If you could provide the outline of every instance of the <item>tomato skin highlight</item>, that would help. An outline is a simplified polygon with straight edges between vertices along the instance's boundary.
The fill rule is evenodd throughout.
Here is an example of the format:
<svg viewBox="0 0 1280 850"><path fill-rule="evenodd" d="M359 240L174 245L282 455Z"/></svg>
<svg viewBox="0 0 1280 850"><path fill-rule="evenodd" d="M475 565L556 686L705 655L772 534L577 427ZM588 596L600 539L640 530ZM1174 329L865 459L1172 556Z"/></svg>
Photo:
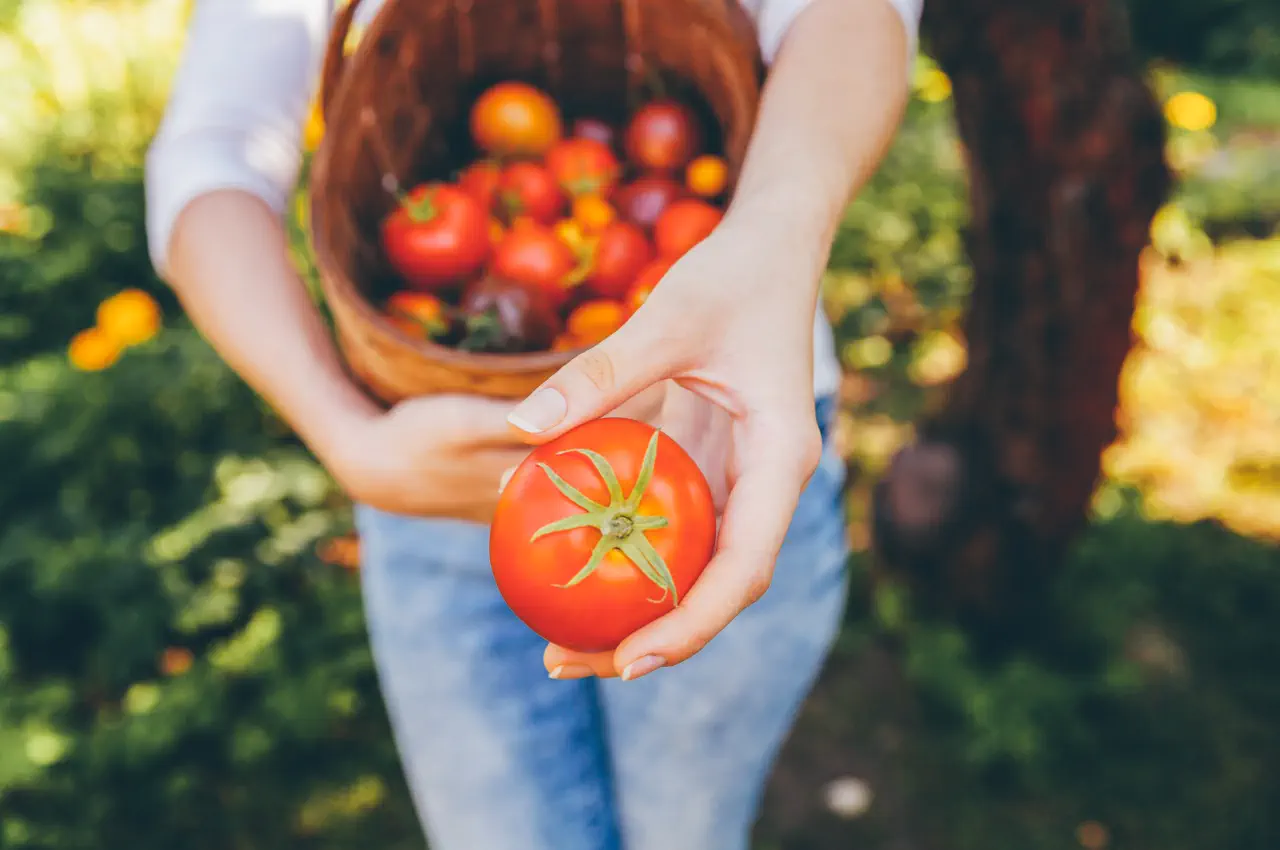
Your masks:
<svg viewBox="0 0 1280 850"><path fill-rule="evenodd" d="M611 496L598 470L586 456L567 450L588 449L600 453L615 471L623 493L630 495L641 472L645 451L656 430L646 423L621 417L592 420L539 447L517 467L500 498L490 530L490 559L499 591L513 612L538 635L556 645L580 652L610 651L635 631L673 609L675 598L683 599L713 555L716 533L715 512L709 485L697 465L673 439L659 432L653 474L640 502L637 517L665 516L668 525L642 532L668 568L676 594L666 593L619 550L608 552L595 570L576 584L564 588L587 563L603 532L592 526L552 532L533 540L534 534L548 524L585 511L563 494L539 464L545 464L588 498L607 506Z"/></svg>
<svg viewBox="0 0 1280 850"><path fill-rule="evenodd" d="M683 168L693 158L702 142L696 115L684 104L674 100L660 99L644 105L633 114L624 131L623 144L626 155L631 162L651 171L670 172Z"/></svg>

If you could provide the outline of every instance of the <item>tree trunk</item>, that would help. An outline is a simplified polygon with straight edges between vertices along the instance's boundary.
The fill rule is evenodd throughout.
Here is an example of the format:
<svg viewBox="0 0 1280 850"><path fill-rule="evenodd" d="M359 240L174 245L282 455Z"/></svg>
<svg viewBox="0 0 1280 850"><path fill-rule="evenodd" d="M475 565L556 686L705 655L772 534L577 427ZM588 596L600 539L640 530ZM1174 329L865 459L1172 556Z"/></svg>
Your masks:
<svg viewBox="0 0 1280 850"><path fill-rule="evenodd" d="M975 628L1004 636L1038 616L1051 574L1086 519L1103 448L1114 439L1118 376L1129 347L1139 263L1153 215L1166 196L1170 179L1163 160L1164 130L1159 108L1143 82L1127 42L1127 29L1105 0L926 0L924 32L932 53L953 82L960 137L967 151L972 213L968 245L976 282L964 326L969 345L969 368L955 381L943 410L919 424L917 440L899 453L875 492L875 547L882 567L909 577L926 605L944 607Z"/></svg>

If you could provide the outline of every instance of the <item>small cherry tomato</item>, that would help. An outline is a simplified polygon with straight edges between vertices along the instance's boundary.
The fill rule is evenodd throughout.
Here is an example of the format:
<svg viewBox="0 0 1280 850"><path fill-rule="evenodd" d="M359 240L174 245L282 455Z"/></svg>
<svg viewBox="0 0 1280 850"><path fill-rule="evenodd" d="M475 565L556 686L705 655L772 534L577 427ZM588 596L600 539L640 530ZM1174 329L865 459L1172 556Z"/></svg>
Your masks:
<svg viewBox="0 0 1280 850"><path fill-rule="evenodd" d="M626 313L622 305L615 300L602 298L583 302L571 311L565 323L565 331L583 346L595 345L620 328L626 318Z"/></svg>
<svg viewBox="0 0 1280 850"><path fill-rule="evenodd" d="M584 117L574 121L571 133L574 137L592 139L613 148L616 136L614 128L606 122L596 118Z"/></svg>
<svg viewBox="0 0 1280 850"><path fill-rule="evenodd" d="M606 298L622 298L626 293L639 273L654 257L654 249L644 232L637 226L629 222L615 222L602 231L595 245L591 267L586 282L591 292Z"/></svg>
<svg viewBox="0 0 1280 850"><path fill-rule="evenodd" d="M707 198L714 198L722 194L727 184L728 172L727 165L723 159L712 155L703 155L694 159L686 169L686 185L694 194Z"/></svg>
<svg viewBox="0 0 1280 850"><path fill-rule="evenodd" d="M497 163L487 160L482 160L471 164L459 173L458 186L476 198L486 212L491 213L494 209L499 187L501 168Z"/></svg>
<svg viewBox="0 0 1280 850"><path fill-rule="evenodd" d="M674 260L682 256L709 235L721 221L723 214L720 209L702 200L687 198L672 203L659 218L654 227L654 241L660 256Z"/></svg>
<svg viewBox="0 0 1280 850"><path fill-rule="evenodd" d="M617 214L615 209L605 200L598 195L586 194L574 198L571 209L573 220L577 222L585 232L597 233L601 231L616 219Z"/></svg>
<svg viewBox="0 0 1280 850"><path fill-rule="evenodd" d="M553 309L560 309L568 298L567 278L577 265L577 258L568 245L549 228L532 223L511 228L495 250L489 269L496 276L536 288L547 298Z"/></svg>
<svg viewBox="0 0 1280 850"><path fill-rule="evenodd" d="M386 310L393 323L415 338L434 338L447 334L451 326L445 306L441 300L430 294L413 291L401 291L393 294L386 300Z"/></svg>
<svg viewBox="0 0 1280 850"><path fill-rule="evenodd" d="M526 161L517 161L504 168L498 181L498 199L509 220L525 214L541 224L551 224L563 213L566 203L566 198L549 170L538 164Z"/></svg>
<svg viewBox="0 0 1280 850"><path fill-rule="evenodd" d="M626 637L674 608L699 578L713 553L717 524L710 488L698 466L674 440L646 423L624 418L608 417L591 420L536 448L519 464L500 496L490 530L490 559L497 587L511 610L544 640L578 652L612 651Z"/></svg>
<svg viewBox="0 0 1280 850"><path fill-rule="evenodd" d="M436 183L415 187L381 225L381 239L388 261L412 288L427 291L449 288L460 284L480 271L490 252L488 218L481 206L473 197L457 187Z"/></svg>
<svg viewBox="0 0 1280 850"><path fill-rule="evenodd" d="M552 345L550 350L554 352L569 352L588 347L566 332L557 336Z"/></svg>
<svg viewBox="0 0 1280 850"><path fill-rule="evenodd" d="M494 85L485 91L473 105L470 116L470 126L473 139L481 149L498 156L540 156L561 138L562 122L558 107L548 95L536 87L517 81L509 81Z"/></svg>
<svg viewBox="0 0 1280 850"><path fill-rule="evenodd" d="M688 194L682 184L669 177L658 175L645 175L619 187L613 194L613 201L621 217L647 230L651 229L666 207Z"/></svg>
<svg viewBox="0 0 1280 850"><path fill-rule="evenodd" d="M625 305L629 313L634 313L647 299L650 294L674 264L672 260L658 258L649 263L639 272L625 298Z"/></svg>
<svg viewBox="0 0 1280 850"><path fill-rule="evenodd" d="M587 194L606 194L617 181L620 171L620 166L611 149L605 143L589 138L575 137L565 139L555 144L545 155L544 163L562 189L572 197Z"/></svg>
<svg viewBox="0 0 1280 850"><path fill-rule="evenodd" d="M662 172L673 172L683 168L697 152L701 142L697 117L687 105L669 99L651 101L636 111L627 125L623 135L623 146L629 160L644 169Z"/></svg>

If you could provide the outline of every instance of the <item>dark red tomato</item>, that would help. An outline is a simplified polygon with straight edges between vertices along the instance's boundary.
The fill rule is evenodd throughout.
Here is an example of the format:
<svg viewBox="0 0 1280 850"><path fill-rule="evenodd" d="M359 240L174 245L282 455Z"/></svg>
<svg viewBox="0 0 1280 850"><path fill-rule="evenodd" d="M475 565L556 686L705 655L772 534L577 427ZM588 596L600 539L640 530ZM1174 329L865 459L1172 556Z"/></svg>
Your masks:
<svg viewBox="0 0 1280 850"><path fill-rule="evenodd" d="M497 163L489 160L481 160L471 164L459 174L458 186L476 198L486 212L493 212L498 192L501 169Z"/></svg>
<svg viewBox="0 0 1280 850"><path fill-rule="evenodd" d="M381 225L381 240L388 260L410 287L425 291L449 288L462 283L479 272L490 251L488 217L482 207L471 195L456 187L434 183L415 187Z"/></svg>
<svg viewBox="0 0 1280 850"><path fill-rule="evenodd" d="M659 99L645 105L635 112L626 127L623 137L624 150L629 161L647 170L669 172L684 168L699 150L701 139L696 115L685 104L669 99Z"/></svg>
<svg viewBox="0 0 1280 850"><path fill-rule="evenodd" d="M525 215L542 224L551 224L559 218L565 209L567 199L551 172L543 166L529 161L517 161L505 167L499 177L498 188L499 201L509 221Z"/></svg>
<svg viewBox="0 0 1280 850"><path fill-rule="evenodd" d="M673 609L698 579L713 553L716 535L715 513L709 484L695 463L675 441L646 423L624 418L601 418L586 423L537 448L518 466L499 498L490 533L490 557L497 585L508 606L536 633L553 644L581 652L610 651L633 632Z"/></svg>
<svg viewBox="0 0 1280 850"><path fill-rule="evenodd" d="M689 198L677 201L669 206L659 218L654 228L654 240L659 256L674 260L679 258L712 233L724 215L720 209L702 200Z"/></svg>
<svg viewBox="0 0 1280 850"><path fill-rule="evenodd" d="M544 163L562 189L571 196L589 194L606 195L619 178L620 166L617 159L607 144L593 139L577 137L563 140L552 147L545 156Z"/></svg>
<svg viewBox="0 0 1280 850"><path fill-rule="evenodd" d="M577 268L577 258L571 248L551 229L529 221L512 227L495 248L490 268L493 275L521 284L533 287L541 292L555 310L561 308L568 299L567 277Z"/></svg>
<svg viewBox="0 0 1280 850"><path fill-rule="evenodd" d="M601 119L585 117L577 119L573 124L571 132L574 137L593 139L612 148L615 141L616 135L614 128L609 124Z"/></svg>
<svg viewBox="0 0 1280 850"><path fill-rule="evenodd" d="M631 222L616 221L605 228L601 233L594 249L594 255L586 282L591 292L605 298L619 299L625 296L640 272L654 258L654 249L643 231Z"/></svg>
<svg viewBox="0 0 1280 850"><path fill-rule="evenodd" d="M461 302L466 334L458 345L465 350L511 353L547 350L561 330L561 320L543 293L537 288L488 275L468 286Z"/></svg>
<svg viewBox="0 0 1280 850"><path fill-rule="evenodd" d="M612 199L615 206L623 218L647 230L651 229L666 207L675 201L687 195L686 189L682 183L669 177L658 175L645 175L618 187L613 194Z"/></svg>

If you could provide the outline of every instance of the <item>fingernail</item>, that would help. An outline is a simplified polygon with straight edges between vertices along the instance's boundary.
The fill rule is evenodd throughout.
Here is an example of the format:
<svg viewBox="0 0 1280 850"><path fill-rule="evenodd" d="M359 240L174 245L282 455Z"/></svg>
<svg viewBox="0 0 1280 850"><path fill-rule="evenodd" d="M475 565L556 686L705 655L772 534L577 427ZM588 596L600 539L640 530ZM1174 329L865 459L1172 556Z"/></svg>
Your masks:
<svg viewBox="0 0 1280 850"><path fill-rule="evenodd" d="M498 492L502 493L505 488L514 474L516 467L510 467L501 474L499 483Z"/></svg>
<svg viewBox="0 0 1280 850"><path fill-rule="evenodd" d="M562 420L567 411L567 404L561 393L549 386L538 390L514 409L508 416L508 421L517 428L530 433L538 433L553 427Z"/></svg>
<svg viewBox="0 0 1280 850"><path fill-rule="evenodd" d="M621 676L622 680L627 681L633 680L648 674L664 666L666 662L662 657L654 655L647 655L628 664L623 670Z"/></svg>
<svg viewBox="0 0 1280 850"><path fill-rule="evenodd" d="M564 680L577 679L589 677L594 675L593 669L586 665L576 664L562 664L551 670L549 674L549 678L557 680Z"/></svg>

